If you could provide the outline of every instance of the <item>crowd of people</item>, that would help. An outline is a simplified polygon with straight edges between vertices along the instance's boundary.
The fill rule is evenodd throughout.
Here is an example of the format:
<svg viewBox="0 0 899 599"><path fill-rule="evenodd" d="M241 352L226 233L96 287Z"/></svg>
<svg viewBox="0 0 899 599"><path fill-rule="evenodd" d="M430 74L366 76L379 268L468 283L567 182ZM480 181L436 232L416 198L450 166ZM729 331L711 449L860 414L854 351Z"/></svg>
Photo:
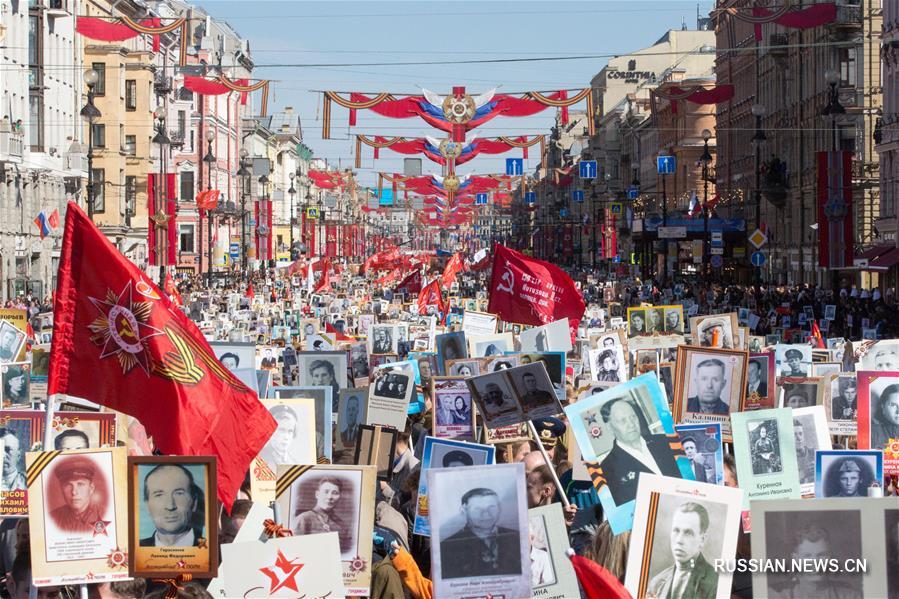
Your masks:
<svg viewBox="0 0 899 599"><path fill-rule="evenodd" d="M726 418L739 410L721 388L733 367L713 358L695 364L697 387L678 410L663 372L666 363L676 372L683 357L676 345L656 347L645 369L636 354L654 347L628 340L680 336L682 344L724 349L724 331L692 332L686 326L691 317L736 314L749 335L740 346L736 329L725 332L733 350L750 350L750 338L758 338L751 355L775 351L770 336L778 335L778 345L809 346L841 354L832 413L848 421L858 418L857 400L848 396L856 363L873 342L899 337L893 290L822 289L811 286L757 287L683 281L663 285L631 279L602 283L586 273L577 281L587 308L560 373L548 372L552 385L527 372L510 394L497 379L478 389L478 368L491 363L493 374L533 364L519 336L528 326L497 321L494 334L508 334L513 347L491 343L478 356L450 341L438 351L439 336L465 330L464 313L488 313L490 271L462 272L448 287L442 314L420 304L418 295L372 284L376 274L356 275L357 265L333 261L334 273L326 288L307 280L311 269L273 269L256 273L251 280L222 279L209 289L204 278L182 276L172 294L210 342L254 344L255 370L266 373L267 388L255 387L261 398L276 397L275 390L303 384L331 389L334 415L315 427L315 453L334 464L358 465L361 424L386 424L365 419L369 397L397 401L411 397L404 426L396 428L392 451L375 488L370 598L437 598L433 574L444 580L496 575L521 568L517 530L506 528L500 513L510 508L509 498L485 487L472 488L459 499L464 526L433 549L434 535L416 534L429 439L436 436L438 423L460 432L458 440L492 447L494 464L523 464L527 510L560 504L566 545L625 583L632 543L644 543L629 530L617 531L607 507L636 499L640 473L682 477L661 427L649 434L644 416L632 401L608 400L594 416L616 440L612 450L592 439L605 479L622 478L622 484L608 486L614 504L605 504L596 477L581 474L587 455L568 409L537 419L505 438L479 416L471 397L481 394L488 407L495 392L504 401L534 407L556 402L565 409L647 372L664 389L676 423L681 413L705 413ZM718 574L703 544L710 526L708 509L699 504L682 504L671 517L671 564L652 575L643 596L681 598L719 597ZM4 595L12 598L77 596L78 589L46 586L31 592L28 519L6 519L0 522L0 566L7 576ZM295 536L336 530L343 538L349 526L337 506L346 483L325 478L317 482L315 507L285 524ZM725 436L720 473L707 463L707 444L697 436L681 435L678 448L696 482L740 488L734 440ZM138 579L87 585L91 598L207 597L209 580L199 579L171 587L160 581ZM292 444L299 433L296 414L276 405L269 410L279 427L262 455L272 466L293 463ZM222 509L218 518L218 544L233 542L256 500L249 471L230 514ZM749 439L754 472L779 473L778 432L765 424ZM533 589L548 584L554 575L545 533L530 529L530 578ZM748 361L747 384L738 397L771 398L770 409L792 404L788 398L778 399L758 362ZM48 329L49 300L25 296L6 302L6 308L26 308L33 335ZM336 372L333 360L308 361L309 380L301 379L296 355L318 351L345 353L346 372ZM800 483L815 482L814 451L802 443L802 426L796 434ZM899 416L890 419L889 387L881 395L885 417L873 443L882 445L899 436ZM816 584L778 587L779 596L836 596L825 577ZM479 466L465 449L447 452L429 467L470 468ZM833 492L864 496L854 461L838 471L848 481ZM753 597L750 574L735 573L730 584L730 597ZM472 383L437 395L435 380L450 373ZM415 379L398 371L375 378L376 371L410 359L416 363ZM751 533L738 526L736 552L728 557L750 557ZM833 449L856 449L856 436L825 433ZM896 494L893 477L866 481L886 495ZM236 352L218 356L228 370L245 368ZM815 544L827 535L811 529L797 543ZM628 318L628 309L647 309L646 321ZM804 375L815 362L796 350ZM654 313L652 306L685 308ZM581 578L580 595L592 596ZM783 360L786 369L794 355L785 352ZM826 340L839 338L839 347L826 345ZM857 596L848 586L843 597ZM333 427L326 436L320 426Z"/></svg>

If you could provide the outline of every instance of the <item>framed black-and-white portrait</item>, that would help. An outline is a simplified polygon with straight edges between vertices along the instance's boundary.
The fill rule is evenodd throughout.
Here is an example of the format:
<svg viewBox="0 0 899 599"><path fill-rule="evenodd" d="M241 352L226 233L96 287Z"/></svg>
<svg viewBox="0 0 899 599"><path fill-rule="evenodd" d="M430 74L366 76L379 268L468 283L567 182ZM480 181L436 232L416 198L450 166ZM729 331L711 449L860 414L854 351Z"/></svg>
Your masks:
<svg viewBox="0 0 899 599"><path fill-rule="evenodd" d="M220 342L214 341L209 343L215 355L225 368L233 372L239 369L251 369L255 370L255 363L256 351L255 344L250 342Z"/></svg>
<svg viewBox="0 0 899 599"><path fill-rule="evenodd" d="M315 434L314 438L317 458L332 458L332 423L335 410L335 401L332 394L334 390L330 387L300 386L285 386L275 388L275 398L279 400L301 398L311 398L314 403L315 427L314 425Z"/></svg>
<svg viewBox="0 0 899 599"><path fill-rule="evenodd" d="M859 360L856 371L899 371L899 340L893 339L888 340L880 340L867 349L867 351Z"/></svg>
<svg viewBox="0 0 899 599"><path fill-rule="evenodd" d="M367 400L368 388L348 388L341 390L339 394L337 418L336 447L348 450L356 448L356 446L361 426L366 422L368 404Z"/></svg>
<svg viewBox="0 0 899 599"><path fill-rule="evenodd" d="M320 465L279 466L276 493L276 498L285 526L296 536L337 532L344 583L350 595L366 595L370 589L373 526L374 522L375 466L369 466L318 464Z"/></svg>
<svg viewBox="0 0 899 599"><path fill-rule="evenodd" d="M523 419L523 413L516 399L516 394L509 380L504 375L504 370L466 379L466 383L470 389L472 397L487 426L491 428L518 423Z"/></svg>
<svg viewBox="0 0 899 599"><path fill-rule="evenodd" d="M613 345L615 346L591 349L588 353L589 366L592 380L604 382L623 382L627 380L627 366L622 345Z"/></svg>
<svg viewBox="0 0 899 599"><path fill-rule="evenodd" d="M739 323L736 313L696 316L690 318L690 327L693 346L708 347L726 349L737 349Z"/></svg>
<svg viewBox="0 0 899 599"><path fill-rule="evenodd" d="M398 345L399 339L394 325L390 324L372 324L369 330L369 354L396 354L398 351Z"/></svg>
<svg viewBox="0 0 899 599"><path fill-rule="evenodd" d="M477 376L481 373L480 368L480 363L478 359L460 359L456 360L450 360L446 362L446 368L447 376L469 377L473 376Z"/></svg>
<svg viewBox="0 0 899 599"><path fill-rule="evenodd" d="M818 450L816 457L815 482L815 498L842 497L867 497L868 488L875 483L880 484L883 479L883 452L879 450Z"/></svg>
<svg viewBox="0 0 899 599"><path fill-rule="evenodd" d="M0 394L3 409L18 408L27 408L31 406L31 364L26 362L8 363L0 365Z"/></svg>
<svg viewBox="0 0 899 599"><path fill-rule="evenodd" d="M625 585L634 597L663 597L673 599L713 599L730 595L731 574L715 568L720 561L733 559L736 549L742 504L742 492L738 489L686 480L673 479L652 474L640 473L632 539L628 553Z"/></svg>
<svg viewBox="0 0 899 599"><path fill-rule="evenodd" d="M855 373L841 373L839 376L831 377L825 388L825 406L831 434L836 435L857 435L857 430L859 403L859 391Z"/></svg>
<svg viewBox="0 0 899 599"><path fill-rule="evenodd" d="M511 381L517 399L525 418L530 420L557 415L563 411L556 396L553 385L543 362L539 361L509 369L505 373Z"/></svg>
<svg viewBox="0 0 899 599"><path fill-rule="evenodd" d="M823 397L824 387L822 383L822 379L818 377L789 377L781 379L779 388L780 394L778 405L781 407L802 408L816 405L823 404Z"/></svg>
<svg viewBox="0 0 899 599"><path fill-rule="evenodd" d="M332 387L332 399L336 399L341 388L349 387L347 373L347 353L343 351L329 351L327 352L301 352L297 354L298 375L298 381L301 386Z"/></svg>
<svg viewBox="0 0 899 599"><path fill-rule="evenodd" d="M812 406L792 410L794 444L797 462L801 492L804 497L815 497L815 480L816 452L833 449L831 442L823 406Z"/></svg>
<svg viewBox="0 0 899 599"><path fill-rule="evenodd" d="M458 599L489 594L494 596L527 597L531 595L530 551L524 464L518 463L460 468L431 469L427 471L432 542L431 547L432 576L435 597Z"/></svg>
<svg viewBox="0 0 899 599"><path fill-rule="evenodd" d="M17 361L25 344L27 336L25 332L18 329L10 322L6 320L0 320L0 364L3 364Z"/></svg>
<svg viewBox="0 0 899 599"><path fill-rule="evenodd" d="M732 411L738 411L745 396L746 382L746 373L749 356L747 351L680 346L677 351L677 369L675 385L674 412L676 420L685 423L696 423L717 422L722 424L722 435L727 442L731 439L731 430L729 416Z"/></svg>
<svg viewBox="0 0 899 599"><path fill-rule="evenodd" d="M465 383L465 377L434 377L431 382L431 395L433 404L432 413L432 434L438 438L458 439L474 441L476 437L476 413L469 388Z"/></svg>
<svg viewBox="0 0 899 599"><path fill-rule="evenodd" d="M449 374L445 367L446 363L452 360L460 360L468 357L468 349L464 331L460 331L436 335L435 340L438 360L438 364L442 369L439 374Z"/></svg>
<svg viewBox="0 0 899 599"><path fill-rule="evenodd" d="M778 343L775 347L775 357L778 377L805 377L809 376L812 359L812 347L806 344L788 344Z"/></svg>

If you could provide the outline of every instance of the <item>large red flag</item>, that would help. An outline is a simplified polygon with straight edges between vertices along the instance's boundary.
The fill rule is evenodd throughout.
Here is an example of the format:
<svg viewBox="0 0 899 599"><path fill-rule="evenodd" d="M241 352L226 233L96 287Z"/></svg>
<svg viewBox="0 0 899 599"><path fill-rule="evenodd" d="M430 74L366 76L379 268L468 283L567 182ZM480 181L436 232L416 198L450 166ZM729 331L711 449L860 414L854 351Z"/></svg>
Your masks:
<svg viewBox="0 0 899 599"><path fill-rule="evenodd" d="M138 418L153 438L158 449L167 454L217 457L218 496L229 511L249 466L277 426L256 395L219 362L195 325L135 266L117 251L75 203L68 203L54 308L54 339L51 350L48 395L63 394L84 398Z"/></svg>
<svg viewBox="0 0 899 599"><path fill-rule="evenodd" d="M435 279L421 290L417 301L419 313L423 315L428 313L427 306L435 306L437 311L443 314L446 312L444 300L440 287L440 279Z"/></svg>
<svg viewBox="0 0 899 599"><path fill-rule="evenodd" d="M572 336L576 334L579 322L585 310L585 304L580 292L567 274L553 264L527 256L497 243L494 249L493 266L489 291L489 303L488 312L497 314L503 321L534 325L546 324L568 317Z"/></svg>
<svg viewBox="0 0 899 599"><path fill-rule="evenodd" d="M329 271L327 268L325 268L318 284L314 289L314 293L318 293L324 291L331 290L331 285Z"/></svg>
<svg viewBox="0 0 899 599"><path fill-rule="evenodd" d="M408 294L420 294L422 287L422 276L420 270L416 269L404 278L393 291L396 293L403 291Z"/></svg>
<svg viewBox="0 0 899 599"><path fill-rule="evenodd" d="M447 263L441 281L444 288L449 288L452 283L456 280L457 274L464 269L464 262L461 253L456 252Z"/></svg>

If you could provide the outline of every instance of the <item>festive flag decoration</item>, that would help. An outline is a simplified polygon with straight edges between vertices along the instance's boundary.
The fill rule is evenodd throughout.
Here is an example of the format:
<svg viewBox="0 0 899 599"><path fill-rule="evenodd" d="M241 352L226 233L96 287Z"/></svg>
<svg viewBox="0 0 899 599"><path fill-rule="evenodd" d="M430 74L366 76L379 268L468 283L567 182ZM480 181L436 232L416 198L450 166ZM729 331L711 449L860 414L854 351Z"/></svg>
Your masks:
<svg viewBox="0 0 899 599"><path fill-rule="evenodd" d="M48 222L52 230L59 228L60 224L60 215L58 209L54 209L54 210L48 218Z"/></svg>
<svg viewBox="0 0 899 599"><path fill-rule="evenodd" d="M48 396L70 395L87 399L139 419L153 439L157 448L167 455L216 456L219 498L229 511L250 464L277 427L255 394L218 361L201 332L146 276L114 247L76 204L68 203L54 307L54 325L49 374Z"/></svg>
<svg viewBox="0 0 899 599"><path fill-rule="evenodd" d="M217 207L220 190L214 189L210 189L199 192L196 197L196 204L199 209L208 211L213 210Z"/></svg>
<svg viewBox="0 0 899 599"><path fill-rule="evenodd" d="M419 294L422 289L422 277L420 269L416 269L404 278L397 286L394 291L397 293L402 292L409 294Z"/></svg>
<svg viewBox="0 0 899 599"><path fill-rule="evenodd" d="M433 313L442 314L446 314L446 308L440 286L440 279L435 279L423 288L418 298L417 302L419 314L423 315L429 313L428 307L433 307Z"/></svg>
<svg viewBox="0 0 899 599"><path fill-rule="evenodd" d="M464 260L461 253L456 252L447 263L441 279L441 283L444 288L449 288L456 279L459 272L463 271L465 267Z"/></svg>
<svg viewBox="0 0 899 599"><path fill-rule="evenodd" d="M47 218L42 210L33 221L38 228L41 239L43 239L51 233L50 228L48 223Z"/></svg>

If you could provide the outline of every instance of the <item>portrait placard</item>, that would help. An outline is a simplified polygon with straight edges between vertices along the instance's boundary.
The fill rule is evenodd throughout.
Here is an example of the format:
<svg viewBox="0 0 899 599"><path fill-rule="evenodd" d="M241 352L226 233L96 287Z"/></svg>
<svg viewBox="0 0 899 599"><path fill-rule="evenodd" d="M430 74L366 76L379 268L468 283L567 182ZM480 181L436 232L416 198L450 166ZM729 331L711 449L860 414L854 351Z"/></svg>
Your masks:
<svg viewBox="0 0 899 599"><path fill-rule="evenodd" d="M637 508L627 562L625 586L635 598L664 597L674 599L711 599L729 596L732 582L732 574L718 571L714 565L721 560L731 560L735 557L743 497L741 489L641 473L636 503ZM689 576L677 576L681 572L689 572Z"/></svg>
<svg viewBox="0 0 899 599"><path fill-rule="evenodd" d="M412 394L415 390L415 371L411 363L404 363L403 365L389 364L379 367L372 372L372 382L368 389L368 411L366 417L366 424L377 424L403 430L406 422L407 412Z"/></svg>
<svg viewBox="0 0 899 599"><path fill-rule="evenodd" d="M326 458L331 461L333 444L332 439L333 428L332 423L337 399L332 395L333 387L296 386L275 387L275 400L282 400L304 398L311 398L314 403L314 413L315 417L314 424L315 433L314 435L316 458Z"/></svg>
<svg viewBox="0 0 899 599"><path fill-rule="evenodd" d="M588 355L589 364L592 380L604 382L623 382L627 380L627 364L625 360L624 349L621 345L594 349L589 350Z"/></svg>
<svg viewBox="0 0 899 599"><path fill-rule="evenodd" d="M709 348L738 349L739 335L739 327L737 313L733 313L697 316L690 317L690 328L692 339L692 345Z"/></svg>
<svg viewBox="0 0 899 599"><path fill-rule="evenodd" d="M819 450L816 454L815 481L815 498L844 497L867 497L867 489L874 483L880 484L883 479L883 452L879 450Z"/></svg>
<svg viewBox="0 0 899 599"><path fill-rule="evenodd" d="M553 385L543 362L537 361L520 366L467 379L465 381L478 408L478 412L482 415L487 426L492 428L516 423L528 419L534 419L552 416L561 413L562 409L555 394Z"/></svg>
<svg viewBox="0 0 899 599"><path fill-rule="evenodd" d="M116 414L109 412L56 412L51 424L51 436L54 450L65 451L106 447L114 447L116 443Z"/></svg>
<svg viewBox="0 0 899 599"><path fill-rule="evenodd" d="M0 479L0 516L21 516L28 515L28 494L26 474L26 452L41 451L44 433L44 413L39 411L23 410L10 410L0 413L0 442L4 449L2 472Z"/></svg>
<svg viewBox="0 0 899 599"><path fill-rule="evenodd" d="M497 316L494 314L479 312L472 310L466 310L463 315L462 324L462 330L468 335L478 336L483 335L494 335L497 331Z"/></svg>
<svg viewBox="0 0 899 599"><path fill-rule="evenodd" d="M858 384L855 373L841 373L837 376L824 377L824 401L830 434L835 435L853 436L857 435L859 400Z"/></svg>
<svg viewBox="0 0 899 599"><path fill-rule="evenodd" d="M428 479L424 472L431 468L451 468L488 465L493 464L495 460L495 446L457 441L426 436L424 440L418 491L415 519L413 529L414 534L430 537L431 531L429 520Z"/></svg>
<svg viewBox="0 0 899 599"><path fill-rule="evenodd" d="M376 476L379 481L389 482L393 474L392 469L397 438L397 430L376 425L361 425L354 454L354 464L359 465L371 465L377 467Z"/></svg>
<svg viewBox="0 0 899 599"><path fill-rule="evenodd" d="M486 357L502 355L506 352L510 352L514 351L514 342L512 333L501 333L490 335L465 335L469 345L468 356L475 357Z"/></svg>
<svg viewBox="0 0 899 599"><path fill-rule="evenodd" d="M745 494L744 508L748 509L750 500L787 498L798 499L801 495L793 429L793 408L775 408L748 412L732 413L733 441L738 479Z"/></svg>
<svg viewBox="0 0 899 599"><path fill-rule="evenodd" d="M433 404L432 413L432 433L434 437L472 441L476 439L476 423L475 412L469 388L465 383L465 377L433 377L431 383L431 396Z"/></svg>
<svg viewBox="0 0 899 599"><path fill-rule="evenodd" d="M21 362L25 359L27 335L25 329L27 326L27 317L24 310L15 309L16 315L10 315L11 309L3 309L0 313L0 364L8 364L14 362ZM18 316L20 312L22 316L22 319L13 320L12 316Z"/></svg>
<svg viewBox="0 0 899 599"><path fill-rule="evenodd" d="M824 386L820 377L779 377L778 382L778 388L779 392L778 407L790 407L795 409L824 404Z"/></svg>
<svg viewBox="0 0 899 599"><path fill-rule="evenodd" d="M809 371L812 360L812 349L810 345L800 343L794 344L790 344L778 343L775 347L775 357L778 377L805 377L809 376Z"/></svg>
<svg viewBox="0 0 899 599"><path fill-rule="evenodd" d="M856 367L856 371L875 371L879 372L890 371L899 371L899 339L878 340L874 344L867 348L867 351L860 357L858 365Z"/></svg>
<svg viewBox="0 0 899 599"><path fill-rule="evenodd" d="M462 468L437 468L427 470L428 484L431 494L430 508L432 577L435 597L443 599L463 599L474 596L529 597L532 591L529 552L527 507L524 464L518 463Z"/></svg>
<svg viewBox="0 0 899 599"><path fill-rule="evenodd" d="M540 352L553 351L570 352L573 348L571 340L571 331L568 317L539 327L534 327L521 332L519 337L521 352Z"/></svg>
<svg viewBox="0 0 899 599"><path fill-rule="evenodd" d="M0 365L0 401L3 409L27 409L31 407L31 364L27 362L12 362Z"/></svg>
<svg viewBox="0 0 899 599"><path fill-rule="evenodd" d="M331 387L332 391L331 397L336 400L339 394L340 389L348 387L347 366L347 353L343 351L322 351L318 352L301 352L297 354L298 378L299 386Z"/></svg>
<svg viewBox="0 0 899 599"><path fill-rule="evenodd" d="M341 389L338 402L337 435L335 446L339 449L351 450L356 447L360 426L366 422L368 405L367 400L368 388L352 388L350 389Z"/></svg>
<svg viewBox="0 0 899 599"><path fill-rule="evenodd" d="M549 505L528 509L528 521L530 548L531 583L533 596L543 599L565 599L579 596L579 587L575 571L566 553L570 547L561 504L553 503Z"/></svg>
<svg viewBox="0 0 899 599"><path fill-rule="evenodd" d="M899 476L899 452L895 449L899 444L899 371L884 372L861 371L856 373L859 393L859 403L857 444L858 449L879 449L884 451L884 473L893 476Z"/></svg>
<svg viewBox="0 0 899 599"><path fill-rule="evenodd" d="M398 353L398 345L399 339L394 325L390 324L372 324L369 329L369 334L368 338L369 344L369 354L394 354Z"/></svg>
<svg viewBox="0 0 899 599"><path fill-rule="evenodd" d="M813 501L772 500L752 502L752 559L757 560L784 560L788 567L782 570L761 571L752 574L753 596L763 598L772 597L875 597L892 598L899 589L898 533L899 513L894 498L865 498L818 498ZM811 557L824 566L799 574L789 564Z"/></svg>
<svg viewBox="0 0 899 599"><path fill-rule="evenodd" d="M342 576L338 532L276 538L263 542L258 540L222 545L222 570L227 573L224 577L223 596L256 599L272 597L291 599L298 597L326 597L330 599L342 599L346 596Z"/></svg>
<svg viewBox="0 0 899 599"><path fill-rule="evenodd" d="M803 497L815 497L815 479L816 451L830 450L832 446L823 405L793 409L793 431L801 493Z"/></svg>
<svg viewBox="0 0 899 599"><path fill-rule="evenodd" d="M28 521L29 526L33 583L37 587L53 585L102 582L128 579L128 528L127 495L123 487L127 476L127 449L122 447L60 452L29 452L26 456L28 466L27 475L30 509L33 516Z"/></svg>
<svg viewBox="0 0 899 599"><path fill-rule="evenodd" d="M725 442L731 441L731 432L729 415L738 409L745 397L747 365L750 357L747 351L696 347L692 346L682 346L677 349L677 369L675 381L674 413L678 422L701 424L715 422L722 424L722 434Z"/></svg>
<svg viewBox="0 0 899 599"><path fill-rule="evenodd" d="M685 456L660 384L654 373L647 373L565 407L565 412L607 518L615 534L630 530L633 522L634 501L637 490L637 478L640 472L660 472L665 476L692 479L692 464ZM644 461L634 457L635 453L644 455Z"/></svg>
<svg viewBox="0 0 899 599"><path fill-rule="evenodd" d="M239 369L251 369L255 370L255 361L256 351L255 344L250 342L238 342L210 341L209 344L216 357L229 371L233 372ZM255 386L251 386L250 389L255 389Z"/></svg>
<svg viewBox="0 0 899 599"><path fill-rule="evenodd" d="M465 359L447 360L445 368L446 376L470 377L481 374L480 365L480 361L477 359L471 358L473 359Z"/></svg>
<svg viewBox="0 0 899 599"><path fill-rule="evenodd" d="M204 578L215 578L218 568L216 459L212 457L184 456L128 456L128 500L129 520L128 543L129 575L141 577L176 577L185 572Z"/></svg>
<svg viewBox="0 0 899 599"><path fill-rule="evenodd" d="M343 581L348 596L367 596L370 590L372 563L372 537L374 521L374 498L376 483L376 466L320 465L279 466L276 499L284 525L297 536L337 532Z"/></svg>
<svg viewBox="0 0 899 599"><path fill-rule="evenodd" d="M723 442L720 423L711 423L707 424L692 424L674 425L685 454L690 461L694 480L706 483L724 485Z"/></svg>
<svg viewBox="0 0 899 599"><path fill-rule="evenodd" d="M452 360L460 360L468 358L468 348L465 334L462 330L458 332L444 333L435 336L435 341L438 360L438 365L440 369L440 374L448 374L446 367L447 363Z"/></svg>
<svg viewBox="0 0 899 599"><path fill-rule="evenodd" d="M747 366L746 389L744 398L741 403L739 411L746 411L775 408L777 400L776 379L776 370L774 352L760 352L758 353L750 353Z"/></svg>

